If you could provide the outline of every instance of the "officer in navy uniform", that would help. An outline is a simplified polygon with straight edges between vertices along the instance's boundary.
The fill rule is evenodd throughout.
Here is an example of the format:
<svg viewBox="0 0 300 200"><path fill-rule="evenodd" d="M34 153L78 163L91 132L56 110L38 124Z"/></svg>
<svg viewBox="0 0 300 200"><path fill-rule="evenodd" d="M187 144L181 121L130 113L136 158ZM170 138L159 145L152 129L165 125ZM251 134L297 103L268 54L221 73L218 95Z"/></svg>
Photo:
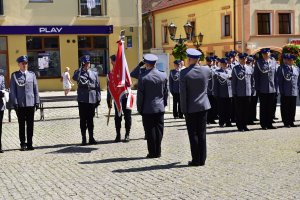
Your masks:
<svg viewBox="0 0 300 200"><path fill-rule="evenodd" d="M214 64L213 66L214 57L206 57L206 65L210 68L211 74L208 84L207 93L211 107L208 112L207 117L207 124L217 124L215 121L215 120L217 117L217 104L216 99L214 96L213 89L214 85L214 81L213 76L215 69L216 71Z"/></svg>
<svg viewBox="0 0 300 200"><path fill-rule="evenodd" d="M299 68L295 66L294 61L297 58L293 55L289 54L285 54L284 57L287 61L287 64L284 64L279 67L277 73L278 83L281 99L280 97L281 102L281 106L280 107L281 111L281 115L284 126L289 128L292 127L297 127L294 123L295 119L296 106L296 102L298 94L298 90L300 82L299 81Z"/></svg>
<svg viewBox="0 0 300 200"><path fill-rule="evenodd" d="M138 112L142 115L142 119L145 132L147 139L148 153L147 158L157 158L161 157L161 142L163 137L164 125L164 118L165 106L167 106L168 91L167 84L168 81L165 73L158 70L155 66L155 64L158 59L157 55L149 54L144 55L145 68L145 72L140 75L138 80L137 101L137 106Z"/></svg>
<svg viewBox="0 0 300 200"><path fill-rule="evenodd" d="M275 120L279 120L278 119L276 116L277 101L279 94L279 90L278 85L277 85L275 97L273 102L272 115L273 123L275 123L274 119ZM270 58L271 56L271 60L272 59L276 61L276 72L280 65L280 62L277 54L271 54ZM274 77L277 79L277 76ZM278 82L278 80L275 81Z"/></svg>
<svg viewBox="0 0 300 200"><path fill-rule="evenodd" d="M80 124L81 133L82 137L82 145L87 145L86 134L86 129L88 129L89 137L89 144L93 145L94 144L98 144L94 138L94 125L93 118L95 114L95 109L99 106L101 98L100 84L97 72L92 71L88 68L90 68L90 55L86 55L80 58L82 65L82 67L75 71L73 76L73 80L77 82L78 86L77 93L77 98L79 110Z"/></svg>
<svg viewBox="0 0 300 200"><path fill-rule="evenodd" d="M129 136L131 128L132 121L131 117L131 113L132 113L131 109L127 109L127 99L128 101L127 95L129 94L125 93L121 98L122 112L121 116L118 115L118 111L116 105L115 108L115 118L114 116L115 123L116 135L115 142L121 142L121 129L122 115L124 115L125 125L125 135L124 142L129 142ZM109 91L107 91L107 104L109 108L112 108L112 99L111 95ZM116 63L116 57L115 55L111 55L110 58L112 66L114 67Z"/></svg>
<svg viewBox="0 0 300 200"><path fill-rule="evenodd" d="M5 79L3 75L0 75L0 153L3 153L2 146L1 137L2 139L2 128L3 116L6 104L5 106L3 99L3 98L5 94L3 90L5 90Z"/></svg>
<svg viewBox="0 0 300 200"><path fill-rule="evenodd" d="M253 77L254 69L254 59L252 55L249 55L247 58L246 63L250 68L252 72L253 81L252 83L251 100L250 99L249 114L248 123L249 125L253 125L255 124L254 121L258 121L258 119L256 117L257 113L256 111L257 109L258 97L256 93L255 87L254 76Z"/></svg>
<svg viewBox="0 0 300 200"><path fill-rule="evenodd" d="M175 69L170 70L169 81L169 90L173 97L173 116L175 119L180 118L182 119L183 117L180 106L180 96L179 85L179 81L181 66L181 60L175 60L174 63L174 67Z"/></svg>
<svg viewBox="0 0 300 200"><path fill-rule="evenodd" d="M189 48L186 51L188 58L188 63L189 67L181 71L180 76L180 80L181 108L183 113L185 114L186 124L188 132L191 150L192 157L192 161L187 162L189 166L201 166L205 165L207 155L206 138L206 134L207 112L211 108L208 97L207 92L208 83L211 76L211 71L208 66L200 66L198 62L201 55L201 52L197 50Z"/></svg>
<svg viewBox="0 0 300 200"><path fill-rule="evenodd" d="M276 95L276 89L277 85L276 78L276 61L270 58L270 49L268 48L264 48L260 51L261 53L263 58L257 61L254 69L254 73L255 87L257 92L259 96L260 104L260 123L261 127L265 130L270 129L275 129L277 128L272 125L273 117L273 105L274 99Z"/></svg>
<svg viewBox="0 0 300 200"><path fill-rule="evenodd" d="M248 118L250 101L251 99L252 88L253 78L252 74L253 74L252 68L250 66L246 65L246 61L248 54L246 53L241 53L237 56L239 56L239 64L237 65L233 68L232 77L232 92L235 99L235 103L236 117L236 124L239 131L250 131L247 127Z"/></svg>
<svg viewBox="0 0 300 200"><path fill-rule="evenodd" d="M214 77L214 93L217 99L219 115L219 123L220 127L224 127L224 123L227 127L232 127L231 121L232 111L232 98L231 77L232 71L229 67L226 62L226 58L219 59L220 63L220 69L216 70Z"/></svg>
<svg viewBox="0 0 300 200"><path fill-rule="evenodd" d="M18 120L19 126L19 137L20 141L21 151L30 150L34 150L33 143L32 144L34 121L34 116L35 110L37 110L39 106L40 101L39 96L38 86L36 76L34 72L28 71L28 57L24 55L17 58L17 62L20 69L19 71L15 71L11 76L10 85L10 100L16 112ZM26 144L25 129L25 122L27 127L26 129L27 135L27 142Z"/></svg>

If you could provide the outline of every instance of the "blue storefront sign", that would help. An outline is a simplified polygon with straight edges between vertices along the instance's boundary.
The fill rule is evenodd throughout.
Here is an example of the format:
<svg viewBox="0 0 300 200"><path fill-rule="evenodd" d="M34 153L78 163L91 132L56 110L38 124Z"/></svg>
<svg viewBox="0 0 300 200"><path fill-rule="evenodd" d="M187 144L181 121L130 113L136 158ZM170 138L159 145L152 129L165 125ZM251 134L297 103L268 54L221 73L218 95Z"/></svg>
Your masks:
<svg viewBox="0 0 300 200"><path fill-rule="evenodd" d="M111 25L107 26L0 26L0 35L19 34L33 35L38 34L68 34L109 34L113 33L113 27L114 26Z"/></svg>

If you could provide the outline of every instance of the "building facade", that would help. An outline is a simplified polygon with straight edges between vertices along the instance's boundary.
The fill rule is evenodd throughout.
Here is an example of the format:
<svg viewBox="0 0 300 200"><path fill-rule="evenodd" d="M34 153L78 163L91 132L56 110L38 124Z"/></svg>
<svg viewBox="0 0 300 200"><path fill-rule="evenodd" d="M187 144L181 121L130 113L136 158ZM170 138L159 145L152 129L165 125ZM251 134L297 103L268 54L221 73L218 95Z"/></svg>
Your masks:
<svg viewBox="0 0 300 200"><path fill-rule="evenodd" d="M82 55L89 54L91 57L91 69L98 72L101 82L101 88L106 88L106 75L110 70L109 56L116 53L119 36L121 30L125 30L125 51L129 67L135 66L140 59L142 52L142 42L141 0L65 0L61 1L53 0L0 0L0 73L4 74L8 83L10 78L10 74L18 69L16 58L22 55L28 55L29 59L29 69L35 72L38 78L39 87L40 91L58 90L62 90L62 85L60 81L61 74L67 66L71 68L71 75L79 66L79 59Z"/></svg>
<svg viewBox="0 0 300 200"><path fill-rule="evenodd" d="M175 1L162 0L153 2L145 8L143 5L143 30L147 30L147 35L143 34L144 52L148 52L152 49L160 49L164 52L171 54L176 43L169 38L168 26L173 22L177 27L176 38L182 37L186 37L183 25L189 22L193 27L192 34L197 35L201 32L204 36L201 48L205 55L216 55L220 57L224 56L227 51L234 50L251 54L257 53L262 48L269 47L272 51L281 52L282 46L288 43L295 43L300 44L300 4L299 0L229 0L187 0ZM191 40L186 42L188 47L196 47ZM174 61L171 55L170 65Z"/></svg>

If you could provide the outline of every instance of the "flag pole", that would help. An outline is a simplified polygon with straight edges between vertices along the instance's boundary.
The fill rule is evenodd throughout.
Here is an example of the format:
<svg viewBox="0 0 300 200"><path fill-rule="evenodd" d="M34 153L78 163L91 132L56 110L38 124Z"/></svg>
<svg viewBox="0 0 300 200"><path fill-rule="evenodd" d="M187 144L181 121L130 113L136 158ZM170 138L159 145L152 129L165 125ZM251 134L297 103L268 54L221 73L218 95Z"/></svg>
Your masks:
<svg viewBox="0 0 300 200"><path fill-rule="evenodd" d="M111 112L111 108L110 107L108 111L107 122L107 127L109 124L110 116Z"/></svg>

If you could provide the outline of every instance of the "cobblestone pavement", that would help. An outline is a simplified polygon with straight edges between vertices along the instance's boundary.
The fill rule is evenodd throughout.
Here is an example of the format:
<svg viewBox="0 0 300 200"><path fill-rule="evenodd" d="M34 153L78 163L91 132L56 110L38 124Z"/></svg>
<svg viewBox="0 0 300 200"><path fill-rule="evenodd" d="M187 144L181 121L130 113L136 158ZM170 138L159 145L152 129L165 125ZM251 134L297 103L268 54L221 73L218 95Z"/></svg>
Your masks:
<svg viewBox="0 0 300 200"><path fill-rule="evenodd" d="M0 154L0 199L273 199L300 199L300 128L282 128L282 123L276 123L280 128L276 130L261 131L258 125L249 126L253 130L245 133L238 133L235 128L219 128L214 125L209 125L207 134L208 152L207 164L203 167L188 167L187 163L191 158L187 133L184 120L174 120L169 112L165 116L165 130L162 147L162 157L158 159L146 159L147 149L141 119L134 110L131 138L130 143L113 143L115 136L113 116L108 127L106 124L106 101L102 100L99 118L95 118L95 137L99 144L85 147L79 146L81 139L79 127L78 110L74 108L45 111L45 121L39 121L39 111L35 116L34 146L36 150L23 152L19 151L18 126L14 112L12 122L8 124L6 111L3 127L3 143L4 154ZM297 110L296 124L300 126L300 106ZM40 95L57 95L57 92L47 92ZM276 116L280 116L278 107ZM124 137L124 129L121 136Z"/></svg>

